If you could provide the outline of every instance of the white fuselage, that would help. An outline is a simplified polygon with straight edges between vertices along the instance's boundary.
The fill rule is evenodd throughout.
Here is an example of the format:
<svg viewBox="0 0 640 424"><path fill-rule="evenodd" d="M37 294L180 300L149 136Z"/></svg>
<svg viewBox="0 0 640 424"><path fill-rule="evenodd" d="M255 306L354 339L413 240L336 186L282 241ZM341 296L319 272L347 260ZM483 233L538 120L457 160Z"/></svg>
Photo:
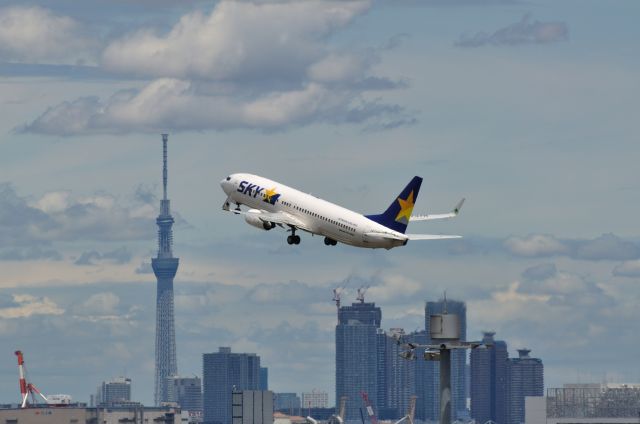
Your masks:
<svg viewBox="0 0 640 424"><path fill-rule="evenodd" d="M303 230L346 244L359 247L378 248L388 249L407 244L408 237L401 233L390 229L369 219L361 214L274 181L252 174L239 173L230 175L227 179L221 181L222 188L227 195L229 202L272 213L283 212L291 215L304 224ZM278 196L274 202L264 201L267 195Z"/></svg>

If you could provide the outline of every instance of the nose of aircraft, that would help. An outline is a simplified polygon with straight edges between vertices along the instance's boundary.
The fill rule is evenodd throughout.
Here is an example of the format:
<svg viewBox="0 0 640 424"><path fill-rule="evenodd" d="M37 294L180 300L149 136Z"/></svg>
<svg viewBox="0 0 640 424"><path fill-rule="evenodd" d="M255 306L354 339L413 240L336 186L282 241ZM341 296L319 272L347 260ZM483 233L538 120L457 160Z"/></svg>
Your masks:
<svg viewBox="0 0 640 424"><path fill-rule="evenodd" d="M231 180L231 176L228 176L220 181L220 185L224 192L228 195L231 190L232 184Z"/></svg>

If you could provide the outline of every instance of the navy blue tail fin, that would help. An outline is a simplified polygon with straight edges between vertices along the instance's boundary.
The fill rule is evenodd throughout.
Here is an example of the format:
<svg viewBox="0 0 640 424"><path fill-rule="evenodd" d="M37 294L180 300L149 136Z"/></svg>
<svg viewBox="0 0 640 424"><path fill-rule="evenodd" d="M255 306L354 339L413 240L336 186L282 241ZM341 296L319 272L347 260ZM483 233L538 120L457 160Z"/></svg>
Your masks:
<svg viewBox="0 0 640 424"><path fill-rule="evenodd" d="M384 213L377 215L367 215L366 217L378 223L401 233L405 233L408 224L413 210L414 204L417 199L418 194L422 181L421 177L415 176L409 183L395 200L391 204Z"/></svg>

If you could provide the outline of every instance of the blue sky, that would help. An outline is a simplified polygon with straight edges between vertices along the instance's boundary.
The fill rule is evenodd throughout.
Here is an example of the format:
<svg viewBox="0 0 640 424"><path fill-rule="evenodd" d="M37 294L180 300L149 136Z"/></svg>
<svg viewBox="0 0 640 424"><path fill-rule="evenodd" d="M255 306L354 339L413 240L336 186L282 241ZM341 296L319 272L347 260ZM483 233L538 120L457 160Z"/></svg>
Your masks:
<svg viewBox="0 0 640 424"><path fill-rule="evenodd" d="M420 328L425 300L439 299L443 291L468 302L469 338L480 338L482 330L494 329L512 351L527 346L545 362L547 386L578 381L638 381L636 326L640 278L640 239L637 229L638 100L640 92L636 1L489 1L206 2L188 1L90 2L4 1L0 7L0 267L0 400L18 399L13 349L23 348L32 381L47 393L67 393L85 401L100 381L125 373L133 378L135 399L150 403L153 385L154 279L148 272L149 258L154 254L161 160L160 132L170 132L170 197L177 218L175 253L182 259L175 286L179 371L200 374L201 354L223 346L260 353L275 391L327 390L333 398L333 330L336 318L330 290L350 279L347 302L359 284L371 284L367 298L383 307L383 327ZM446 211L463 196L468 199L461 217L451 222L414 224L414 231L463 234L464 240L414 244L388 252L325 247L319 238L305 237L298 248L286 245L283 232L261 233L220 209L225 198L217 183L230 172L251 172L275 179L365 213L382 211L413 175L425 177L416 212Z"/></svg>

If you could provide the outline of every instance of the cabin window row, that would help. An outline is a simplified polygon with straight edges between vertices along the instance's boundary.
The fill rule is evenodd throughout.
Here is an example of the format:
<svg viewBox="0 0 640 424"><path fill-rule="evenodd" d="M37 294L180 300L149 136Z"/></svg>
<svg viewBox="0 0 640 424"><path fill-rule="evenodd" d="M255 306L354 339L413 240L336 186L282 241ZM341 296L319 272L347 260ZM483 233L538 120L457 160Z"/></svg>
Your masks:
<svg viewBox="0 0 640 424"><path fill-rule="evenodd" d="M339 222L328 218L321 215L300 207L289 204L291 203L283 202L286 206L290 206L299 211L315 217L323 220L355 233L355 229Z"/></svg>

